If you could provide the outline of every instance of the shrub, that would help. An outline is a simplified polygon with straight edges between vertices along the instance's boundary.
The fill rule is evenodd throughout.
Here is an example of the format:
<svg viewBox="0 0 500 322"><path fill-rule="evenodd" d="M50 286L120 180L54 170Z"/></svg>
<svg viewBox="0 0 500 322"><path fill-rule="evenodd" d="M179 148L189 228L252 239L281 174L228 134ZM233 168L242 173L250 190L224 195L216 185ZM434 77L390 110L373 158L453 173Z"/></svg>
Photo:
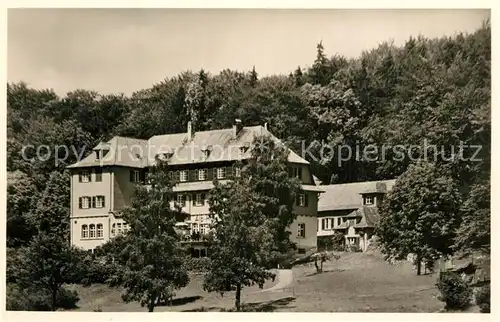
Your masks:
<svg viewBox="0 0 500 322"><path fill-rule="evenodd" d="M23 289L14 284L9 283L7 287L7 297L6 302L7 310L20 311L51 311L51 296L47 290L36 287L32 287L25 289ZM77 308L76 304L79 300L77 292L61 288L56 297L56 306L59 308L68 309Z"/></svg>
<svg viewBox="0 0 500 322"><path fill-rule="evenodd" d="M66 288L61 288L57 294L56 300L56 304L58 308L68 309L72 309L77 307L76 303L80 300L78 294L75 290L71 290L65 289Z"/></svg>
<svg viewBox="0 0 500 322"><path fill-rule="evenodd" d="M481 287L476 293L475 297L476 303L479 307L481 313L490 313L490 285L486 285L486 286Z"/></svg>
<svg viewBox="0 0 500 322"><path fill-rule="evenodd" d="M185 263L187 270L191 272L203 272L207 271L211 262L210 258L206 257L201 257L197 258L193 257L187 257Z"/></svg>
<svg viewBox="0 0 500 322"><path fill-rule="evenodd" d="M317 241L318 247L318 251L328 250L333 251L343 251L344 249L343 242L344 244L344 236L341 232L335 231L334 235L328 236L322 236L318 237Z"/></svg>
<svg viewBox="0 0 500 322"><path fill-rule="evenodd" d="M440 273L438 281L436 285L439 290L441 294L438 300L445 302L446 306L445 309L462 309L469 305L471 300L472 294L472 290L468 284L457 274L452 272Z"/></svg>
<svg viewBox="0 0 500 322"><path fill-rule="evenodd" d="M49 298L43 290L33 287L28 289L24 289L16 285L8 282L6 290L6 309L12 311L50 311L51 309Z"/></svg>

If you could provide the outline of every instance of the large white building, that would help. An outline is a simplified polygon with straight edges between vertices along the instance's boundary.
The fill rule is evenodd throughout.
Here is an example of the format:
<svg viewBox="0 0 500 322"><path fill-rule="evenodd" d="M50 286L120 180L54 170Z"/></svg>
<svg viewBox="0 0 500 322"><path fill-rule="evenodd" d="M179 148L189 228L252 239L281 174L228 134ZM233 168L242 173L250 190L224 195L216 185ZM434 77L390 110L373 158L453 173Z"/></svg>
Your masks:
<svg viewBox="0 0 500 322"><path fill-rule="evenodd" d="M134 183L144 181L148 167L152 165L156 156L167 158L170 165L180 181L174 188L176 195L176 201L189 216L185 223L193 236L202 235L206 232L209 223L208 214L207 192L213 187L213 179L230 180L240 171L235 165L236 161L251 158L249 146L256 136L267 135L279 142L264 126L245 127L236 119L234 126L228 129L194 132L189 122L186 132L173 134L153 136L148 141L123 137L115 137L107 142L102 142L94 148L94 152L82 160L68 167L72 171L71 190L71 243L84 249L91 250L127 230L128 226L121 216L121 210L131 202ZM314 182L309 163L291 150L288 159L291 173L301 179L302 191L296 202L294 209L297 217L290 227L292 241L296 242L300 252L304 252L317 246L317 217L318 196L321 190ZM198 256L203 249L203 242L194 238L191 249Z"/></svg>

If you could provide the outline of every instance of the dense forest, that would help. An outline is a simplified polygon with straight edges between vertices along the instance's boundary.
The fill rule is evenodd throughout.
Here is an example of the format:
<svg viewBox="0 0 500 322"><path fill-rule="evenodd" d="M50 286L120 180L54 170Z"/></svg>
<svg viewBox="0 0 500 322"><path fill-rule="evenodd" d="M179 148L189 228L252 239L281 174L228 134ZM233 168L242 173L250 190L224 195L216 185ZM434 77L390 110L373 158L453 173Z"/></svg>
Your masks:
<svg viewBox="0 0 500 322"><path fill-rule="evenodd" d="M301 155L304 141L309 153L304 156L311 162L314 174L325 184L396 178L404 173L415 160L425 158L423 150L406 150L403 158L396 159L394 150L389 149L382 159L367 160L336 155L332 158L313 158L321 154L321 145L358 147L377 146L421 146L424 142L438 147L443 155L434 162L444 171L428 172L430 177L436 173L449 173L447 180L459 187L464 201L463 215L471 217L460 228L462 240L456 241L461 249L478 242L476 233L482 233L481 246L489 242L489 192L491 134L491 29L489 21L473 33L433 39L412 36L401 47L387 42L353 59L337 55L329 57L321 43L317 45L317 56L309 67L298 66L290 75L276 75L260 78L256 67L247 72L224 70L215 76L203 70L196 72L188 71L127 96L120 94L101 94L94 91L76 89L60 98L52 89L35 89L21 83L7 85L7 169L9 173L7 221L8 262L15 261L17 250L30 245L25 253L34 255L20 266L37 268L44 252L34 249L40 245L51 245L42 241L48 238L67 238L69 209L69 179L64 167L76 161L78 155L88 154L97 143L117 135L146 139L154 135L184 132L189 118L197 131L231 127L235 118L240 118L245 125L267 125L271 132ZM9 285L23 285L19 270L8 264L7 277ZM41 144L51 147L46 159L32 158ZM54 150L62 157L66 153L61 145L75 148L63 162L55 163ZM45 285L54 291L54 280L65 281L61 275L51 277ZM29 298L20 287L17 299ZM27 284L33 281L29 272L25 274ZM22 158L23 148L29 145L33 147L24 151L27 158ZM52 255L59 254L57 250L44 249ZM338 157L346 158L344 162L338 163ZM65 262L64 252L59 262ZM463 153L457 149L465 145Z"/></svg>

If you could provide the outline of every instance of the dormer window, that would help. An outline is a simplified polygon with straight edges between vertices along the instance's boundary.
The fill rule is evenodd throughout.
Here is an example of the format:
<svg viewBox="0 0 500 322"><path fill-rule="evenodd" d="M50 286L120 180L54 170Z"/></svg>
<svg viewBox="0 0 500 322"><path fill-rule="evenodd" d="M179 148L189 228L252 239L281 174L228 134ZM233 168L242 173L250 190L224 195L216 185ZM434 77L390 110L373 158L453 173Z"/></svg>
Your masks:
<svg viewBox="0 0 500 322"><path fill-rule="evenodd" d="M204 158L208 158L212 150L212 146L210 145L206 146L205 145L202 149L202 151Z"/></svg>
<svg viewBox="0 0 500 322"><path fill-rule="evenodd" d="M364 201L363 204L366 205L372 205L374 204L374 200L373 196L364 196L363 201Z"/></svg>
<svg viewBox="0 0 500 322"><path fill-rule="evenodd" d="M94 149L96 160L97 161L101 160L109 151L110 149L110 143L100 142Z"/></svg>

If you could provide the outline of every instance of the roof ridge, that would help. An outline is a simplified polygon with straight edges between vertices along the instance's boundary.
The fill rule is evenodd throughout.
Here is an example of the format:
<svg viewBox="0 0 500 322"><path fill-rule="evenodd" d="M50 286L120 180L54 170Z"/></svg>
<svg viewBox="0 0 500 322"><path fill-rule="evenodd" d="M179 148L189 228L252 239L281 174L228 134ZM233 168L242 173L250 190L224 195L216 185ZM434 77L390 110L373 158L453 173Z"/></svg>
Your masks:
<svg viewBox="0 0 500 322"><path fill-rule="evenodd" d="M385 183L385 182L397 180L396 178L392 179L376 180L369 181L365 181L351 182L345 183L329 184L325 184L319 186L338 186L353 185L357 184L376 183Z"/></svg>

